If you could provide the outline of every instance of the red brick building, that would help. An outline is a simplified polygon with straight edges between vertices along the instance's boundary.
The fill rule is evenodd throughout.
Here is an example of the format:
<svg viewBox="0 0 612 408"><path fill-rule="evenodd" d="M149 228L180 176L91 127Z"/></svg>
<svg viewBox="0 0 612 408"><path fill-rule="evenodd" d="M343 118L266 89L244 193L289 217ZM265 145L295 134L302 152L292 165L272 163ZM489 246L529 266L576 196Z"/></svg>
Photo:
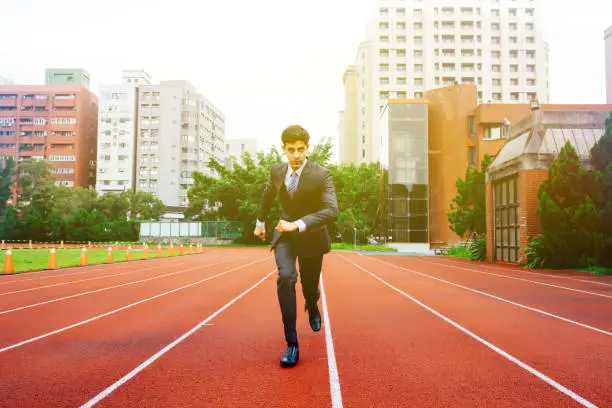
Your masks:
<svg viewBox="0 0 612 408"><path fill-rule="evenodd" d="M543 105L509 128L510 136L488 169L486 189L487 257L491 261L521 262L525 260L525 250L529 241L543 231L537 213L539 202L537 195L540 184L548 177L548 167L568 140L573 145L585 166L589 166L591 147L605 134L605 120L612 109L612 105Z"/></svg>
<svg viewBox="0 0 612 408"><path fill-rule="evenodd" d="M17 162L30 158L47 161L54 165L54 172L57 184L73 187L86 187L95 186L97 144L98 98L84 87L75 85L46 85L34 86L12 85L0 85L0 159L4 160L10 156Z"/></svg>

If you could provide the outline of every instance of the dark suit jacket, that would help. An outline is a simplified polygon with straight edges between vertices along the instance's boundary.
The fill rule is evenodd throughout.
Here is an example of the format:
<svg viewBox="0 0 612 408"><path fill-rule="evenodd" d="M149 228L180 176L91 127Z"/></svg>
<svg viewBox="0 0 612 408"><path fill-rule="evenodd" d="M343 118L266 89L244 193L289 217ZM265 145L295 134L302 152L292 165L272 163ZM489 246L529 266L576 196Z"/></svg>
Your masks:
<svg viewBox="0 0 612 408"><path fill-rule="evenodd" d="M295 243L295 249L300 253L320 254L329 252L331 248L331 243L327 225L335 221L338 213L338 206L331 173L328 169L308 161L301 173L297 189L292 199L286 191L285 180L288 168L288 163L282 163L274 165L271 170L269 179L262 196L258 216L259 221L265 221L271 206L278 195L282 208L281 219L291 222L301 219L306 224L306 230L302 232L281 233L275 230L271 243L273 249L281 236Z"/></svg>

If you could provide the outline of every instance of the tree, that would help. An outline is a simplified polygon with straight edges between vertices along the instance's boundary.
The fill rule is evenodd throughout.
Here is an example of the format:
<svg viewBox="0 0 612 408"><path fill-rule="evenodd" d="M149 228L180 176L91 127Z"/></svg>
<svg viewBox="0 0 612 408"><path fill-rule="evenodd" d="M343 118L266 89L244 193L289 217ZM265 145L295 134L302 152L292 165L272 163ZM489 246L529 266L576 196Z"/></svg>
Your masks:
<svg viewBox="0 0 612 408"><path fill-rule="evenodd" d="M14 240L21 239L22 233L22 223L19 217L17 210L13 206L9 206L6 210L4 215L4 219L0 227L0 235L1 239L8 240Z"/></svg>
<svg viewBox="0 0 612 408"><path fill-rule="evenodd" d="M551 267L571 267L586 266L597 262L597 257L600 252L604 236L600 228L602 211L596 206L591 194L592 179L593 175L583 167L575 149L568 141L560 151L558 157L550 164L548 179L542 182L538 192L539 204L537 213L542 225L543 233L538 245L534 245L535 251L535 257L540 260L535 263Z"/></svg>
<svg viewBox="0 0 612 408"><path fill-rule="evenodd" d="M341 235L344 242L353 242L354 228L357 228L358 235L362 241L376 230L377 216L379 211L380 197L380 168L378 163L358 165L350 164L342 164L338 166L330 166L334 180L339 210L337 221L335 226L334 237L337 233Z"/></svg>
<svg viewBox="0 0 612 408"><path fill-rule="evenodd" d="M591 151L591 162L594 168L594 175L591 189L597 206L601 211L601 217L600 230L603 234L604 240L602 244L602 252L599 257L602 266L607 266L612 267L612 232L612 196L612 111L605 123L605 133L594 146Z"/></svg>
<svg viewBox="0 0 612 408"><path fill-rule="evenodd" d="M131 219L152 220L158 220L160 216L164 214L166 207L162 201L151 192L145 192L141 191L135 192L131 190L122 194L129 203L129 213Z"/></svg>
<svg viewBox="0 0 612 408"><path fill-rule="evenodd" d="M0 171L0 217L4 212L6 205L7 201L11 198L12 194L13 181L14 171L14 161L10 156L5 162L4 167Z"/></svg>
<svg viewBox="0 0 612 408"><path fill-rule="evenodd" d="M448 219L450 224L450 228L461 237L465 236L467 232L472 233L482 234L486 232L486 213L485 174L486 170L491 163L492 159L489 155L486 155L481 163L481 169L468 167L466 171L465 179L458 178L456 183L458 195L452 201L450 205L451 210L448 214Z"/></svg>
<svg viewBox="0 0 612 408"><path fill-rule="evenodd" d="M100 197L97 201L95 207L96 209L104 214L109 221L125 220L130 207L130 202L124 194L117 194L109 193Z"/></svg>
<svg viewBox="0 0 612 408"><path fill-rule="evenodd" d="M31 159L27 159L19 163L17 170L18 176L18 186L20 193L20 199L19 199L21 206L28 206L32 197L34 191L44 186L52 186L55 180L52 171L53 165L45 161L39 161Z"/></svg>

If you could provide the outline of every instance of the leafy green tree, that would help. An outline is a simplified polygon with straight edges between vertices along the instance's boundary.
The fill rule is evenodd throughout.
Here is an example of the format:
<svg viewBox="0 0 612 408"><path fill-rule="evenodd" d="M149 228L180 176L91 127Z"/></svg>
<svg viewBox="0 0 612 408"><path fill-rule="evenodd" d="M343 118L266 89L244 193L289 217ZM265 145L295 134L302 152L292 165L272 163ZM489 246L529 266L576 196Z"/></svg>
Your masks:
<svg viewBox="0 0 612 408"><path fill-rule="evenodd" d="M10 158L5 161L5 165L0 171L0 217L4 212L6 205L7 201L11 198L12 194L13 181L14 173L14 162L12 158Z"/></svg>
<svg viewBox="0 0 612 408"><path fill-rule="evenodd" d="M40 161L31 159L27 159L19 163L17 168L18 180L18 186L20 193L19 203L21 207L26 207L29 205L35 190L44 187L51 187L54 183L55 179L52 173L53 165L45 161Z"/></svg>
<svg viewBox="0 0 612 408"><path fill-rule="evenodd" d="M537 212L544 231L540 244L531 246L536 256L540 261L532 259L532 262L551 267L577 267L597 263L597 256L600 252L603 236L600 226L602 213L597 207L591 196L590 188L591 184L588 180L593 176L583 167L577 152L568 141L561 150L557 159L553 160L550 166L548 179L542 182L538 190L539 206Z"/></svg>
<svg viewBox="0 0 612 408"><path fill-rule="evenodd" d="M486 205L485 182L485 173L492 160L489 155L486 155L481 164L481 169L468 167L466 171L465 179L458 178L456 183L458 195L452 201L450 205L451 210L448 214L448 219L452 230L463 238L468 232L473 233L482 234L486 232Z"/></svg>
<svg viewBox="0 0 612 408"><path fill-rule="evenodd" d="M145 192L141 191L135 192L131 190L122 194L129 203L129 213L131 219L150 220L158 220L164 213L166 207L162 201L151 192Z"/></svg>
<svg viewBox="0 0 612 408"><path fill-rule="evenodd" d="M101 196L96 203L96 209L103 213L109 221L115 221L127 219L127 215L130 208L130 203L127 197L123 194L114 194L110 193Z"/></svg>
<svg viewBox="0 0 612 408"><path fill-rule="evenodd" d="M22 239L23 230L23 226L18 214L18 212L13 206L9 206L6 210L4 215L4 219L0 227L0 238L6 240L15 240Z"/></svg>
<svg viewBox="0 0 612 408"><path fill-rule="evenodd" d="M381 178L380 168L378 163L358 165L350 164L342 164L338 166L330 166L334 181L338 202L339 212L335 228L334 235L339 234L344 242L353 242L354 228L357 228L358 236L362 242L376 230L381 201L380 197L381 189Z"/></svg>

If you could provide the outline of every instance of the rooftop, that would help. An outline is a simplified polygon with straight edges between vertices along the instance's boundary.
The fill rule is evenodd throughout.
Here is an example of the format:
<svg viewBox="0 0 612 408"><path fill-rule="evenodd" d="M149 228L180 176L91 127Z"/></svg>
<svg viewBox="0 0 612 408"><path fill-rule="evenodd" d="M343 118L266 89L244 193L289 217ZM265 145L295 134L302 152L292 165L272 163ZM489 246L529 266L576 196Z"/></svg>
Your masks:
<svg viewBox="0 0 612 408"><path fill-rule="evenodd" d="M590 150L605 132L605 121L612 109L611 105L609 111L603 110L563 110L535 111L531 114L510 128L511 136L487 170L491 172L502 169L516 163L523 157L529 156L541 160L550 160L556 156L567 141L575 148L581 159L587 161L590 157Z"/></svg>

